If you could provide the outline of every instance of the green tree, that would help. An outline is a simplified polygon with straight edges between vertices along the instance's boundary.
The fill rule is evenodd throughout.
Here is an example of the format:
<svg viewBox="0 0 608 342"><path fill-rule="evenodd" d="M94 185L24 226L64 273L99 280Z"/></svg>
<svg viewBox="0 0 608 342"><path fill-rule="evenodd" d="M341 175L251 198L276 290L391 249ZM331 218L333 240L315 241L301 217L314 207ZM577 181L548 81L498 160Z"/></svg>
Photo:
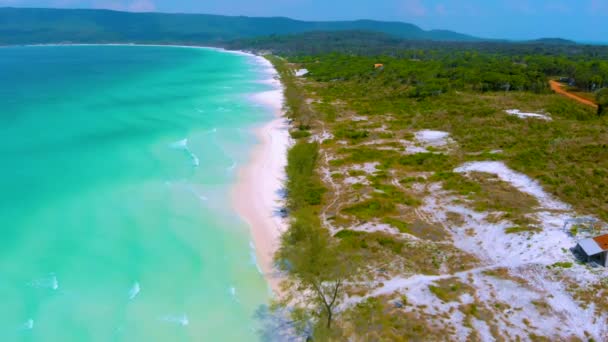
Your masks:
<svg viewBox="0 0 608 342"><path fill-rule="evenodd" d="M605 112L608 112L608 88L604 88L599 90L596 94L596 100L598 104L598 115L602 115L607 113Z"/></svg>
<svg viewBox="0 0 608 342"><path fill-rule="evenodd" d="M280 269L287 275L283 285L284 292L282 300L282 306L301 308L293 311L299 314L299 320L302 316L301 309L305 308L313 319L315 327L314 332L315 336L326 336L334 335L338 332L332 331L337 307L345 297L345 284L356 272L355 258L349 256L345 251L341 250L329 234L327 230L321 227L317 213L310 209L304 209L293 215L294 219L289 230L282 235L281 246L277 254L276 262Z"/></svg>

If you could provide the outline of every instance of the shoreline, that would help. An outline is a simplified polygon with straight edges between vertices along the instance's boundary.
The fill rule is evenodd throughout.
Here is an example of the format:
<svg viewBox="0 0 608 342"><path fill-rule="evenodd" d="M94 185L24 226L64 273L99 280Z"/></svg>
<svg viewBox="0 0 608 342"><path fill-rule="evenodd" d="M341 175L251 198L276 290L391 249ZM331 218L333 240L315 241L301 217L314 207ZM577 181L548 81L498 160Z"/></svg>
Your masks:
<svg viewBox="0 0 608 342"><path fill-rule="evenodd" d="M274 295L280 295L280 277L274 267L273 258L275 253L278 249L281 235L287 228L288 224L287 218L282 216L284 181L286 177L287 153L290 143L290 139L287 119L283 117L283 88L280 82L273 82L275 89L252 95L252 100L272 110L274 115L271 121L253 128L258 141L251 151L250 156L246 164L239 168L236 181L232 189L231 194L233 205L239 215L249 227L255 248L256 262ZM264 67L272 68L272 77L277 75L276 71L272 65L264 59ZM260 62L263 57L256 56Z"/></svg>
<svg viewBox="0 0 608 342"><path fill-rule="evenodd" d="M236 50L230 50L220 47L200 45L189 45L167 44L152 44L130 43L43 43L41 44L27 44L5 45L0 45L0 48L21 47L40 47L83 46L122 46L145 47L166 47L181 48L204 49L213 50L221 52L229 53L254 57L262 57L248 51Z"/></svg>

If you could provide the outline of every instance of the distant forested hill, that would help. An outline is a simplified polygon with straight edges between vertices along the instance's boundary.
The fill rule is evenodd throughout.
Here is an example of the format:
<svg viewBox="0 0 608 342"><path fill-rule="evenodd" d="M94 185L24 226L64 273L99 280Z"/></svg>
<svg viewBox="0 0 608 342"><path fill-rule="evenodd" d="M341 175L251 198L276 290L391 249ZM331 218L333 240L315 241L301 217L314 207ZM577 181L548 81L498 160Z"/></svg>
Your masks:
<svg viewBox="0 0 608 342"><path fill-rule="evenodd" d="M608 46L578 44L567 40L557 39L541 39L533 41L523 41L519 42L495 40L491 41L446 41L416 40L401 38L381 32L361 31L316 31L287 35L263 36L239 39L228 42L224 46L229 49L271 52L279 55L288 56L316 55L330 53L337 53L370 56L382 55L420 59L434 59L467 52L475 53L496 54L506 56L524 56L528 55L545 56L566 56L585 60L600 59L608 59Z"/></svg>
<svg viewBox="0 0 608 342"><path fill-rule="evenodd" d="M260 36L294 34L313 31L363 30L381 32L397 37L415 40L472 41L480 40L474 37L454 32L442 30L426 31L412 24L397 22L383 22L367 20L324 22L309 22L280 17L266 18L220 16L216 15L194 14L135 13L102 10L13 8L0 8L0 44L21 44L75 42L79 43L120 42L150 43L215 44L236 39Z"/></svg>

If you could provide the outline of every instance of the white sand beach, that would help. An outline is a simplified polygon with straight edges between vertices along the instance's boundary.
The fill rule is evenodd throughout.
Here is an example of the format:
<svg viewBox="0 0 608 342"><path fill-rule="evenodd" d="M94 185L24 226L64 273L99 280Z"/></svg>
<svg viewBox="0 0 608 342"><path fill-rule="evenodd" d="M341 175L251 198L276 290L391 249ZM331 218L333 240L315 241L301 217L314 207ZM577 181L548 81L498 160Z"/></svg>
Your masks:
<svg viewBox="0 0 608 342"><path fill-rule="evenodd" d="M283 91L277 83L277 89L254 95L254 100L261 104L272 108L276 116L272 121L254 130L260 142L254 147L250 161L239 170L238 178L232 194L235 207L240 216L245 220L250 227L256 251L257 261L274 294L279 293L279 279L273 267L273 256L279 245L280 234L287 228L287 219L281 217L280 210L283 206L283 192L287 159L287 152L290 142L287 120L282 115Z"/></svg>

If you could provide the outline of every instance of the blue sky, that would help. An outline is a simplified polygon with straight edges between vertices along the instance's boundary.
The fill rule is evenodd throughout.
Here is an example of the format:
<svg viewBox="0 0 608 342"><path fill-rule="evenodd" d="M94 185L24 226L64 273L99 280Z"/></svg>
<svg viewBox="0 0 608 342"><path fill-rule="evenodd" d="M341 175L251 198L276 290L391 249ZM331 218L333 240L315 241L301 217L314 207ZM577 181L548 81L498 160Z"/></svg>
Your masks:
<svg viewBox="0 0 608 342"><path fill-rule="evenodd" d="M583 41L597 41L608 42L608 0L353 0L0 0L0 6L105 8L121 10L137 11L184 12L258 16L286 16L298 19L311 20L332 20L371 19L411 22L427 29L449 29L482 37L493 38L526 39L544 37L560 37Z"/></svg>

